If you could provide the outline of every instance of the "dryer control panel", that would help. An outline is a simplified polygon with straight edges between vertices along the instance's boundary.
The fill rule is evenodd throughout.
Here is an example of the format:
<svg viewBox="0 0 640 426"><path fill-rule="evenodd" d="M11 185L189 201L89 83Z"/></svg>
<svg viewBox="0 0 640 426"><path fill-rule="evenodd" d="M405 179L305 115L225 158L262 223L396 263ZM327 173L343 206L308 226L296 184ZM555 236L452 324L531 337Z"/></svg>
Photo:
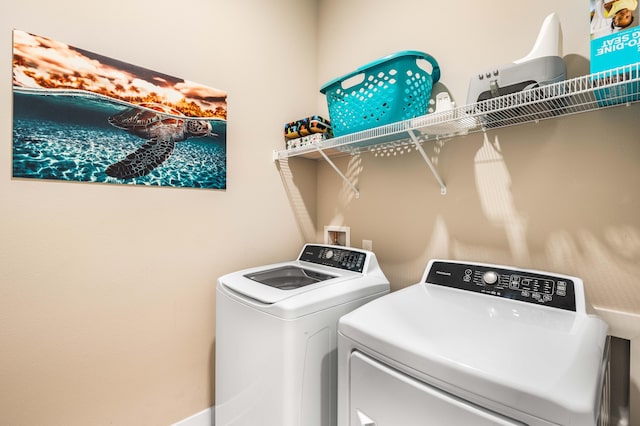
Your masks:
<svg viewBox="0 0 640 426"><path fill-rule="evenodd" d="M362 273L367 255L365 252L344 248L332 246L314 245L306 245L300 255L298 260L304 261L337 268Z"/></svg>
<svg viewBox="0 0 640 426"><path fill-rule="evenodd" d="M574 281L568 277L528 271L509 269L500 266L440 261L434 261L427 275L426 283L486 294L492 296L517 300L576 312L576 298Z"/></svg>

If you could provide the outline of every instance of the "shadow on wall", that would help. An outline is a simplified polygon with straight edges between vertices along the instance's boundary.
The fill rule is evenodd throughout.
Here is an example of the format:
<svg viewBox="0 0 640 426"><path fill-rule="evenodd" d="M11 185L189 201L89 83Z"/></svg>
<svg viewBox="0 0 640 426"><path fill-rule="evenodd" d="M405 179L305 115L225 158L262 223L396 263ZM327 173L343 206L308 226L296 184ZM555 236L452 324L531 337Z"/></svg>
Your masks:
<svg viewBox="0 0 640 426"><path fill-rule="evenodd" d="M334 164L328 163L339 180L337 183L339 185L338 198L335 204L331 220L323 226L318 227L314 241L321 242L325 242L324 231L324 226L349 226L348 221L344 218L354 201L359 198L360 194L358 187L360 175L363 169L361 154L351 154L344 171L331 159ZM325 184L321 179L317 179L317 184L321 186Z"/></svg>
<svg viewBox="0 0 640 426"><path fill-rule="evenodd" d="M333 218L330 225L340 226L349 224L345 217L348 213L355 200L359 197L359 193L356 193L354 189L359 187L360 175L363 171L362 158L360 154L350 155L346 169L343 173L345 177L352 185L342 180L339 192L338 202L334 209ZM320 241L321 236L318 237Z"/></svg>
<svg viewBox="0 0 640 426"><path fill-rule="evenodd" d="M586 58L580 55L574 54L568 54L563 57L565 63L567 67L567 78L569 79L586 75L590 74L590 61Z"/></svg>
<svg viewBox="0 0 640 426"><path fill-rule="evenodd" d="M315 218L322 225L351 225L351 237L355 247L363 239L374 241L374 250L395 290L418 281L429 258L443 257L519 266L576 275L586 282L589 300L596 306L637 313L640 302L640 288L634 284L640 272L640 169L637 165L640 158L640 147L637 143L639 104L635 104L496 130L423 144L449 189L446 196L439 195L433 177L421 157L405 146L334 159L335 163L360 190L360 199L324 161L304 160L306 164L294 170L281 169L297 219L305 230L306 240L319 240L321 226L315 226ZM317 185L311 189L297 175L312 163L314 175L305 177ZM318 193L317 215L311 212L309 202Z"/></svg>
<svg viewBox="0 0 640 426"><path fill-rule="evenodd" d="M474 163L475 183L483 214L494 229L506 237L508 251L503 257L513 264L567 273L582 277L586 281L589 299L593 305L636 313L640 302L640 291L635 284L640 271L640 196L637 191L640 175L637 165L638 149L632 137L610 140L608 128L627 128L634 112L623 108L618 111L608 110L604 119L606 126L586 122L595 117L583 116L574 118L572 123L559 122L551 140L541 139L538 132L526 137L512 131L501 137L484 135L483 146L477 151ZM464 259L483 251L458 241L448 241L451 257ZM435 222L432 238L441 241L446 237L448 221ZM437 245L432 241L429 247Z"/></svg>
<svg viewBox="0 0 640 426"><path fill-rule="evenodd" d="M485 216L493 226L502 230L506 236L509 250L515 264L520 265L525 265L530 263L529 255L526 238L526 221L524 216L517 211L511 191L511 178L500 149L499 137L494 135L492 143L484 132L483 146L476 153L474 164L475 179L481 206Z"/></svg>
<svg viewBox="0 0 640 426"><path fill-rule="evenodd" d="M382 152L360 159L367 168L360 178L363 198L346 205L331 206L333 218L339 217L347 223L357 223L364 231L352 228L352 239L357 242L360 235L376 241L375 250L395 289L417 281L427 261L432 258L443 257L513 265L565 273L582 277L587 285L588 296L593 305L636 313L640 302L640 289L633 283L640 272L640 193L637 189L640 179L637 115L639 104L497 130L425 146L450 190L445 197L434 195L428 169L411 153L395 160L402 152ZM340 204L345 203L345 193L340 193ZM617 137L610 136L615 128Z"/></svg>
<svg viewBox="0 0 640 426"><path fill-rule="evenodd" d="M299 229L305 242L310 242L315 240L316 234L316 170L317 165L315 161L306 159L292 157L275 162L278 169Z"/></svg>
<svg viewBox="0 0 640 426"><path fill-rule="evenodd" d="M323 241L323 232L316 222L317 214L316 203L317 187L319 183L317 177L317 168L319 160L292 157L276 162L284 186L297 223L302 234L305 242L314 242ZM345 171L338 169L356 189L362 168L360 155L351 155ZM346 181L340 180L339 201L336 206L336 212L348 208L358 195ZM337 213L333 220L327 225L343 225L344 221L341 214Z"/></svg>

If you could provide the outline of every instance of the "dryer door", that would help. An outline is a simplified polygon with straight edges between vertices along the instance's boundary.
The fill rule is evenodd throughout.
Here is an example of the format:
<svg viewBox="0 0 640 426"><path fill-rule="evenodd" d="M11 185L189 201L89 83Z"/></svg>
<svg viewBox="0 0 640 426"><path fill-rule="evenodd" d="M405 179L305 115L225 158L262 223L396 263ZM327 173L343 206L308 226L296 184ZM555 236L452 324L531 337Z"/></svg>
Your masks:
<svg viewBox="0 0 640 426"><path fill-rule="evenodd" d="M355 350L350 356L350 381L349 410L350 426L430 426L463 425L486 426L492 425L515 426L523 426L524 424L479 407L408 376L379 362Z"/></svg>

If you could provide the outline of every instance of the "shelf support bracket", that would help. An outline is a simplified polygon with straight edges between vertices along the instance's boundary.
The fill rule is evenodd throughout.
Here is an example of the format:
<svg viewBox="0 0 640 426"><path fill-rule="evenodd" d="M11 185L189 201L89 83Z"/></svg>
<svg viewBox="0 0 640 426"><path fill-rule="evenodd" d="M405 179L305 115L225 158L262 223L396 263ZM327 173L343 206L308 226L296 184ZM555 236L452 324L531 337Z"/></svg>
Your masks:
<svg viewBox="0 0 640 426"><path fill-rule="evenodd" d="M430 169L435 178L440 186L441 190L441 195L446 195L447 191L446 186L443 181L439 175L432 162L426 154L423 149L417 138L413 129L408 129L407 131L414 145L419 152Z"/></svg>
<svg viewBox="0 0 640 426"><path fill-rule="evenodd" d="M322 149L318 148L318 152L321 154L325 161L327 161L336 172L350 188L351 188L355 195L357 200L360 196L359 190L357 188L339 169L331 159L326 155Z"/></svg>

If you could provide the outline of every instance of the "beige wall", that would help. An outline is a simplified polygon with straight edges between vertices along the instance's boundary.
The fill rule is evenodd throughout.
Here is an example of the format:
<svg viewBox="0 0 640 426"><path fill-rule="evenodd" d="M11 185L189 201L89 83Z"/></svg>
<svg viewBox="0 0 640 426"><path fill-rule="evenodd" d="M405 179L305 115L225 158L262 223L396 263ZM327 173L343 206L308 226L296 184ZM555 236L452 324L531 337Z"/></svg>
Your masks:
<svg viewBox="0 0 640 426"><path fill-rule="evenodd" d="M361 194L357 200L328 165L320 162L318 177L318 233L328 224L351 226L351 243L358 247L363 239L369 239L395 289L417 281L429 257L443 257L504 263L568 273L583 277L593 304L640 314L640 288L636 283L640 272L640 145L638 141L640 104L488 132L486 141L481 133L424 145L447 186L448 195L440 196L440 188L417 151L390 157L375 156L370 153L337 159L338 165L356 181ZM320 0L318 85L393 51L412 49L428 52L439 61L443 77L433 91L449 90L456 105L465 105L469 78L476 71L520 58L530 51L546 14L557 11L564 32L564 52L570 78L589 73L588 29L588 0L558 2L553 0L500 2L457 1L454 7L435 7L433 2L402 0L396 2Z"/></svg>
<svg viewBox="0 0 640 426"><path fill-rule="evenodd" d="M315 72L315 1L290 0L244 0L237 2L193 0L174 2L152 0L99 2L36 0L4 3L0 15L0 138L2 146L0 160L0 425L156 425L172 423L213 405L213 367L215 278L239 268L295 257L304 239L289 203L281 175L271 159L273 149L281 147L283 122L312 113L316 105ZM111 57L228 91L228 190L218 191L84 184L11 179L11 30L15 28L42 35ZM313 190L297 208L298 214L307 215L305 201L316 200ZM313 165L301 170L296 179L315 172Z"/></svg>
<svg viewBox="0 0 640 426"><path fill-rule="evenodd" d="M361 198L355 199L352 192L326 163L318 163L318 239L325 224L351 226L351 245L360 246L363 239L373 240L373 248L395 290L418 281L429 258L439 257L491 262L579 275L585 282L588 299L610 324L612 334L631 340L631 370L632 425L640 424L640 253L640 120L640 104L633 105L492 131L462 137L424 145L447 186L448 195L440 196L440 188L417 152L388 157L377 157L369 153L337 159L336 164L357 184ZM531 49L545 16L554 11L559 14L564 36L564 56L570 78L589 74L588 0L517 0L509 2L462 0L448 3L411 0L388 2L381 0L319 0L320 10L318 64L318 86L393 51L412 49L431 53L440 63L442 76L434 91L448 90L457 105L465 105L469 79L475 72L524 57ZM327 111L323 98L318 109Z"/></svg>
<svg viewBox="0 0 640 426"><path fill-rule="evenodd" d="M439 2L415 0L318 0L318 12L314 0L157 2L152 0L91 3L68 0L55 3L37 0L2 7L0 52L7 66L1 67L0 134L6 145L0 157L0 332L0 424L168 424L213 405L214 283L216 276L244 267L294 257L304 240L320 240L324 224L350 225L353 246L369 238L395 290L417 281L428 259L437 256L505 263L582 275L592 302L600 306L640 314L640 292L635 282L640 273L640 145L637 141L639 105L488 132L489 145L478 134L425 146L449 188L444 197L426 166L415 152L385 159L366 154L337 161L356 180L362 195L357 200L326 163L295 159L276 167L271 161L271 151L280 147L283 122L327 110L318 86L369 61L398 50L415 49L433 53L442 67L442 81L435 90L448 89L459 106L465 103L468 80L472 72L526 55L547 12L558 11L564 30L564 50L571 77L588 73L587 0L488 2L460 0L451 8ZM50 37L105 55L229 91L228 191L203 191L11 180L11 140L10 35L13 27Z"/></svg>

